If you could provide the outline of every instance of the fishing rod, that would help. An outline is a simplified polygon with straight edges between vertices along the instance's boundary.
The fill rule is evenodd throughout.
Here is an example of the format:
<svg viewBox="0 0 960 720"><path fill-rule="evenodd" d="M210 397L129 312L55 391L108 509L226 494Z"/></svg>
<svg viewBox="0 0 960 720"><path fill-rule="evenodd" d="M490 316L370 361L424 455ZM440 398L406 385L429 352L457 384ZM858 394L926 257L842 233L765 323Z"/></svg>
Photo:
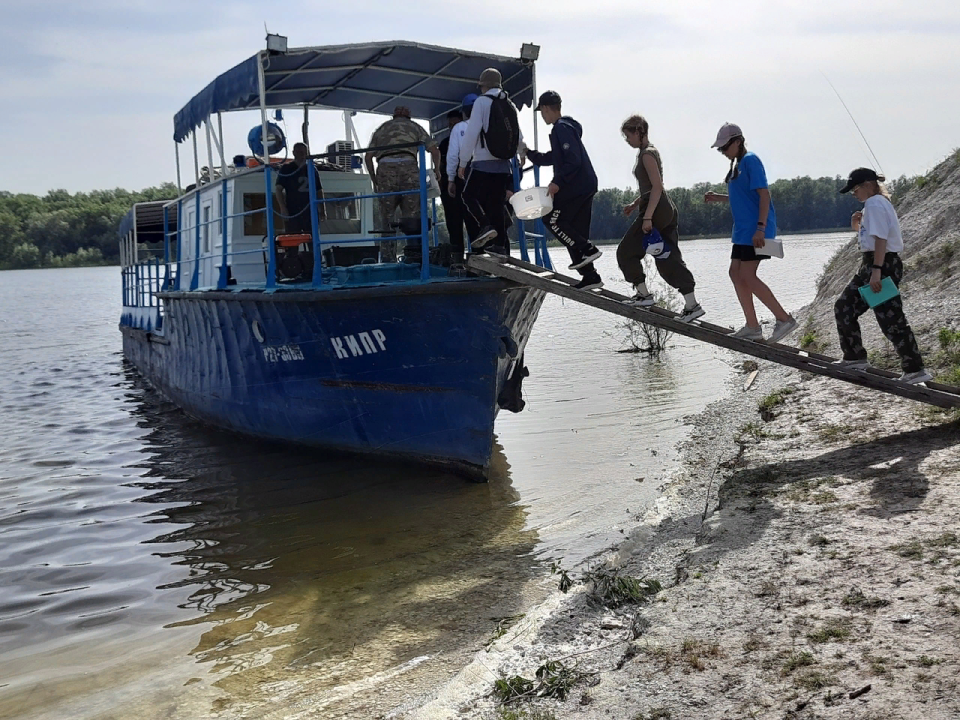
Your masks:
<svg viewBox="0 0 960 720"><path fill-rule="evenodd" d="M850 118L873 159L875 163L880 175L885 175L882 169L882 166L852 113L843 99L837 89L824 72L820 70L821 74L833 90L844 109Z"/></svg>

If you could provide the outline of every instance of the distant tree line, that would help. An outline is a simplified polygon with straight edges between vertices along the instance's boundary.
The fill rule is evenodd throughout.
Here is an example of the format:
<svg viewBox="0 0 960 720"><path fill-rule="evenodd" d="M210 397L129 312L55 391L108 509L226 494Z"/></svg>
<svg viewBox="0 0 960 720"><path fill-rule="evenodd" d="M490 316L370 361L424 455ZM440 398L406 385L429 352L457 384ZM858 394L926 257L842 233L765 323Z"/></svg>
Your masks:
<svg viewBox="0 0 960 720"><path fill-rule="evenodd" d="M135 192L120 189L71 194L64 190L52 190L43 197L0 191L0 269L115 264L119 262L117 230L120 219L135 202L176 198L178 190L172 183ZM860 206L852 196L837 193L845 181L841 177L779 179L770 186L775 205L779 231L785 233L849 227L850 215ZM668 191L679 210L681 236L723 235L729 232L732 224L729 208L726 204L705 204L702 199L707 190L724 191L724 186L701 183L689 188L675 188ZM594 202L591 235L597 239L619 239L636 217L626 218L621 209L636 197L636 190L611 188L599 191ZM918 182L918 178L902 177L887 184L895 201Z"/></svg>
<svg viewBox="0 0 960 720"><path fill-rule="evenodd" d="M861 207L852 195L839 193L847 179L839 177L823 177L815 179L806 176L792 179L780 179L771 184L770 190L776 211L778 232L783 234L810 231L849 228L852 213ZM707 191L727 192L724 184L699 183L689 188L668 188L668 193L678 208L681 236L725 235L731 232L732 222L729 205L718 203L704 204L703 197ZM625 217L621 209L636 198L637 192L635 188L622 189L612 188L599 191L594 199L591 237L598 239L620 239L637 216ZM903 176L886 184L895 202L910 188L917 184L917 179Z"/></svg>
<svg viewBox="0 0 960 720"><path fill-rule="evenodd" d="M71 194L65 190L52 190L43 197L0 191L0 269L50 267L65 267L119 263L119 255L117 229L121 218L135 202L175 198L178 194L175 184L168 184L135 192L120 189Z"/></svg>

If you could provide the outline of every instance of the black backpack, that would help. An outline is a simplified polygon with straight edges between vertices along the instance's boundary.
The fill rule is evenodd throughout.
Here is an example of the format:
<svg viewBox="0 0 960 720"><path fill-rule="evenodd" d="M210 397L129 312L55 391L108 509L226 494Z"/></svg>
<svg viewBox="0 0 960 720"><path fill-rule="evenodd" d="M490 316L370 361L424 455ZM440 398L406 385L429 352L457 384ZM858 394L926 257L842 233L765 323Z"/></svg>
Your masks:
<svg viewBox="0 0 960 720"><path fill-rule="evenodd" d="M481 146L485 147L497 159L511 160L518 152L520 133L517 112L515 107L507 94L502 91L496 96L489 96L492 101L489 116L488 128L481 133Z"/></svg>

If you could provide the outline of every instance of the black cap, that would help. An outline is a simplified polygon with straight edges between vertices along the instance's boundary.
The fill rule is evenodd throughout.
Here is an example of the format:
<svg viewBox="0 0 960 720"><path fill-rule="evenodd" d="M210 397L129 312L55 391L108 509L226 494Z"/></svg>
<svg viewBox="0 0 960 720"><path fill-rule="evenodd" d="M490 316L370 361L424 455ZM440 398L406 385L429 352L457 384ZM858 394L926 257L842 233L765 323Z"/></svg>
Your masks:
<svg viewBox="0 0 960 720"><path fill-rule="evenodd" d="M546 91L540 95L537 106L533 110L540 110L542 106L546 105L549 106L561 106L561 99L559 94L554 91Z"/></svg>
<svg viewBox="0 0 960 720"><path fill-rule="evenodd" d="M848 192L858 185L868 181L880 182L884 180L883 176L878 175L875 171L869 168L860 167L854 170L849 174L847 184L838 192L843 193Z"/></svg>

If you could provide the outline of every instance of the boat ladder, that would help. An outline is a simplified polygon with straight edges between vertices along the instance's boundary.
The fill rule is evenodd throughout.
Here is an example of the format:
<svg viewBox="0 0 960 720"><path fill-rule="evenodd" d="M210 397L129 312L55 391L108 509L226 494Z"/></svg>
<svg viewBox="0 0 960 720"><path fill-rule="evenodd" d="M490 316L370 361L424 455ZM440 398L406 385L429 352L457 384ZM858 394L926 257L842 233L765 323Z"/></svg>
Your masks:
<svg viewBox="0 0 960 720"><path fill-rule="evenodd" d="M493 275L548 292L633 320L741 353L798 369L944 408L960 407L960 388L930 381L921 386L900 382L898 373L873 367L857 370L833 365L837 358L777 343L752 341L733 337L731 329L702 321L680 322L678 313L654 306L640 307L625 304L626 296L605 289L579 290L574 287L578 280L521 260L497 255L473 254L468 257L466 265L469 269Z"/></svg>

